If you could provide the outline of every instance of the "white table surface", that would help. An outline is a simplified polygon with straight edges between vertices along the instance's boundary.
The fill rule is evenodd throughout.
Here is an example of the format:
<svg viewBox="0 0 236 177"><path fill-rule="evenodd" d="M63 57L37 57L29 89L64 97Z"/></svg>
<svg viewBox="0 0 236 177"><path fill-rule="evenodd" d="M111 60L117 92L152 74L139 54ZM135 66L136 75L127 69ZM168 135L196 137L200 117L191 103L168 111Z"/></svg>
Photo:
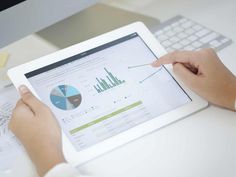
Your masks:
<svg viewBox="0 0 236 177"><path fill-rule="evenodd" d="M236 177L236 113L210 105L209 107L178 122L143 137L102 156L79 168L83 173L87 173L104 177L122 176L123 177L213 177ZM227 36L236 41L236 17L235 13L236 7L236 0L230 0L219 1L213 0L135 0L103 0L103 2L120 7L159 18L161 20L165 20L179 14L186 16L210 28ZM25 38L0 50L1 51L8 51L11 55L8 67L22 63L50 53L58 49L34 35ZM236 46L234 42L233 44L222 51L219 55L226 66L236 75ZM12 173L8 175L12 177L19 176L26 177L34 176L32 172L32 167L27 164L24 156L16 158L17 164L12 167Z"/></svg>

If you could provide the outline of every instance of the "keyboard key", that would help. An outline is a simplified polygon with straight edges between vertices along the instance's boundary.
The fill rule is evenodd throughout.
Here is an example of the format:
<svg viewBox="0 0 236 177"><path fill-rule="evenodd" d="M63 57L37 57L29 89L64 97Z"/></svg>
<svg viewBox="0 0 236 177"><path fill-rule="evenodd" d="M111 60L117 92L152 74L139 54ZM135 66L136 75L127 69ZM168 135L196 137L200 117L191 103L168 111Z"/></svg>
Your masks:
<svg viewBox="0 0 236 177"><path fill-rule="evenodd" d="M191 28L188 29L184 31L189 35L193 34L194 33L196 32Z"/></svg>
<svg viewBox="0 0 236 177"><path fill-rule="evenodd" d="M168 31L172 28L169 26L168 26L164 28L163 31Z"/></svg>
<svg viewBox="0 0 236 177"><path fill-rule="evenodd" d="M170 47L165 49L168 51L166 52L170 53L176 50Z"/></svg>
<svg viewBox="0 0 236 177"><path fill-rule="evenodd" d="M181 39L186 38L188 35L186 33L182 32L183 33L179 33L177 36Z"/></svg>
<svg viewBox="0 0 236 177"><path fill-rule="evenodd" d="M190 45L190 41L186 39L183 40L179 42L179 43L183 45L184 46L188 45L189 43Z"/></svg>
<svg viewBox="0 0 236 177"><path fill-rule="evenodd" d="M199 40L203 43L207 43L211 41L219 36L219 34L218 34L214 32L215 33L211 33L204 37Z"/></svg>
<svg viewBox="0 0 236 177"><path fill-rule="evenodd" d="M219 47L221 44L219 41L215 40L211 41L210 44L214 47Z"/></svg>
<svg viewBox="0 0 236 177"><path fill-rule="evenodd" d="M165 34L170 37L171 37L175 35L176 34L172 31L169 31Z"/></svg>
<svg viewBox="0 0 236 177"><path fill-rule="evenodd" d="M199 38L197 36L193 35L192 35L187 38L187 39L193 42L194 41L195 41Z"/></svg>
<svg viewBox="0 0 236 177"><path fill-rule="evenodd" d="M196 25L192 27L194 30L198 31L202 29L202 26L198 25Z"/></svg>
<svg viewBox="0 0 236 177"><path fill-rule="evenodd" d="M165 46L165 47L169 47L172 43L168 40L165 41L161 44Z"/></svg>
<svg viewBox="0 0 236 177"><path fill-rule="evenodd" d="M183 31L184 29L180 27L177 27L172 30L177 33L178 33Z"/></svg>
<svg viewBox="0 0 236 177"><path fill-rule="evenodd" d="M161 41L163 41L169 38L165 35L163 34L159 36L158 35L158 39Z"/></svg>
<svg viewBox="0 0 236 177"><path fill-rule="evenodd" d="M185 18L182 19L178 22L182 23L186 23L184 22L189 21Z"/></svg>
<svg viewBox="0 0 236 177"><path fill-rule="evenodd" d="M202 29L202 30L196 33L196 34L198 37L202 37L210 32L208 29Z"/></svg>
<svg viewBox="0 0 236 177"><path fill-rule="evenodd" d="M193 43L191 44L196 48L200 48L198 47L202 46L202 43L201 43L197 41L196 41Z"/></svg>
<svg viewBox="0 0 236 177"><path fill-rule="evenodd" d="M193 23L190 21L187 22L182 24L182 27L185 29L187 29L191 27Z"/></svg>
<svg viewBox="0 0 236 177"><path fill-rule="evenodd" d="M169 40L174 43L178 42L180 39L174 36L175 37L170 38Z"/></svg>
<svg viewBox="0 0 236 177"><path fill-rule="evenodd" d="M179 22L176 22L171 25L173 28L179 25Z"/></svg>
<svg viewBox="0 0 236 177"><path fill-rule="evenodd" d="M177 43L172 46L173 48L178 50L182 48L183 46L180 44Z"/></svg>
<svg viewBox="0 0 236 177"><path fill-rule="evenodd" d="M225 37L222 41L221 39L221 43L225 43L230 41L230 39L226 38Z"/></svg>
<svg viewBox="0 0 236 177"><path fill-rule="evenodd" d="M190 51L194 51L195 49L195 48L191 46L188 46L184 47L184 50Z"/></svg>

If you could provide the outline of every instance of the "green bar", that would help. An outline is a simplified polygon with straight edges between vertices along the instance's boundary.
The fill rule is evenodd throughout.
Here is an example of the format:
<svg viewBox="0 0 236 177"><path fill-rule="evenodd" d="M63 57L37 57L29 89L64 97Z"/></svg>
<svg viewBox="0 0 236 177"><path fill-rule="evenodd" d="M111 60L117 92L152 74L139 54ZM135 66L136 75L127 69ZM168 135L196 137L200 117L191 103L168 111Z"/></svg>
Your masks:
<svg viewBox="0 0 236 177"><path fill-rule="evenodd" d="M94 87L99 94L100 92L100 91L95 85Z"/></svg>
<svg viewBox="0 0 236 177"><path fill-rule="evenodd" d="M98 83L97 86L100 90L101 93L103 91L101 87L100 87Z"/></svg>
<svg viewBox="0 0 236 177"><path fill-rule="evenodd" d="M108 76L106 76L108 80L109 80L113 87L116 86L111 80Z"/></svg>
<svg viewBox="0 0 236 177"><path fill-rule="evenodd" d="M119 85L117 81L113 75L113 74L109 72L105 67L104 69L108 74L111 78L117 87L117 85Z"/></svg>
<svg viewBox="0 0 236 177"><path fill-rule="evenodd" d="M110 89L110 87L104 79L101 79L102 83L104 84L107 89Z"/></svg>
<svg viewBox="0 0 236 177"><path fill-rule="evenodd" d="M102 90L103 92L104 86L103 88L101 83L99 79L97 77L96 79L98 83L98 86L99 84L102 88Z"/></svg>
<svg viewBox="0 0 236 177"><path fill-rule="evenodd" d="M116 77L117 81L118 81L119 85L123 84L124 82L120 80Z"/></svg>
<svg viewBox="0 0 236 177"><path fill-rule="evenodd" d="M129 110L142 104L142 101L137 101L139 102L136 102L130 105L120 109L116 111L104 116L93 121L84 125L74 129L70 131L70 134L74 134L77 133L77 132L87 128L101 122L105 120L113 117L119 114Z"/></svg>
<svg viewBox="0 0 236 177"><path fill-rule="evenodd" d="M110 72L110 76L112 79L114 83L115 81L116 86L120 85L119 84L117 81L117 80Z"/></svg>
<svg viewBox="0 0 236 177"><path fill-rule="evenodd" d="M101 82L101 85L104 89L104 91L108 89L104 84L104 83Z"/></svg>
<svg viewBox="0 0 236 177"><path fill-rule="evenodd" d="M107 90L107 89L103 83L97 78L96 79L100 85L103 89L103 91L106 90Z"/></svg>
<svg viewBox="0 0 236 177"><path fill-rule="evenodd" d="M105 67L104 69L107 73L108 75L109 73L109 72Z"/></svg>

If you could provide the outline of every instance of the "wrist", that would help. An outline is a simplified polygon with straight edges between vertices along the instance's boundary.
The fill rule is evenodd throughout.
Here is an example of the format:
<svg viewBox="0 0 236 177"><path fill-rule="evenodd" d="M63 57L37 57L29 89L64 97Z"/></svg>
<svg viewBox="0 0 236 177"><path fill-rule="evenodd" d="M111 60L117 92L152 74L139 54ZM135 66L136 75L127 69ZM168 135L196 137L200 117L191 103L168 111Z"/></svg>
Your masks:
<svg viewBox="0 0 236 177"><path fill-rule="evenodd" d="M234 97L233 95L234 100L233 105L233 110L236 111L236 78L235 76L234 88L233 93Z"/></svg>
<svg viewBox="0 0 236 177"><path fill-rule="evenodd" d="M49 151L46 153L41 153L41 155L39 154L36 156L32 157L32 159L37 169L39 176L43 176L51 169L55 166L62 163L65 163L66 161L62 152L63 151L58 151L57 153L54 149L54 151Z"/></svg>
<svg viewBox="0 0 236 177"><path fill-rule="evenodd" d="M30 147L25 146L28 153L38 172L39 176L43 176L51 169L58 164L63 163L67 162L66 161L64 157L62 149L62 145L54 142L55 143L37 143L39 142L33 144L32 143Z"/></svg>
<svg viewBox="0 0 236 177"><path fill-rule="evenodd" d="M229 92L229 96L230 95L228 99L229 103L229 109L236 111L236 76L234 79L234 82L232 82L232 86Z"/></svg>
<svg viewBox="0 0 236 177"><path fill-rule="evenodd" d="M235 76L232 80L232 76L231 79L224 83L222 83L222 88L220 92L216 95L216 98L220 99L218 100L219 106L221 106L228 109L235 111L235 107L236 91L236 80Z"/></svg>
<svg viewBox="0 0 236 177"><path fill-rule="evenodd" d="M236 111L236 99L235 97L234 107L234 111Z"/></svg>

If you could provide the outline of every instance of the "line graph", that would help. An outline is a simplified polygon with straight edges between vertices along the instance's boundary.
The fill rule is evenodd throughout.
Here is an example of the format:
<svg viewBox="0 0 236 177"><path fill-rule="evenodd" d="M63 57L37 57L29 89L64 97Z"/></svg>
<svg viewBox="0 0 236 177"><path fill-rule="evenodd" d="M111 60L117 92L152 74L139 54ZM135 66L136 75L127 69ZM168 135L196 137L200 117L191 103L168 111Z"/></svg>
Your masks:
<svg viewBox="0 0 236 177"><path fill-rule="evenodd" d="M158 70L149 75L143 79L138 82L141 84L147 80L155 75L162 70L162 66L158 68ZM152 64L148 63L143 64L131 66L128 66L128 69L136 69L142 67L149 66Z"/></svg>

